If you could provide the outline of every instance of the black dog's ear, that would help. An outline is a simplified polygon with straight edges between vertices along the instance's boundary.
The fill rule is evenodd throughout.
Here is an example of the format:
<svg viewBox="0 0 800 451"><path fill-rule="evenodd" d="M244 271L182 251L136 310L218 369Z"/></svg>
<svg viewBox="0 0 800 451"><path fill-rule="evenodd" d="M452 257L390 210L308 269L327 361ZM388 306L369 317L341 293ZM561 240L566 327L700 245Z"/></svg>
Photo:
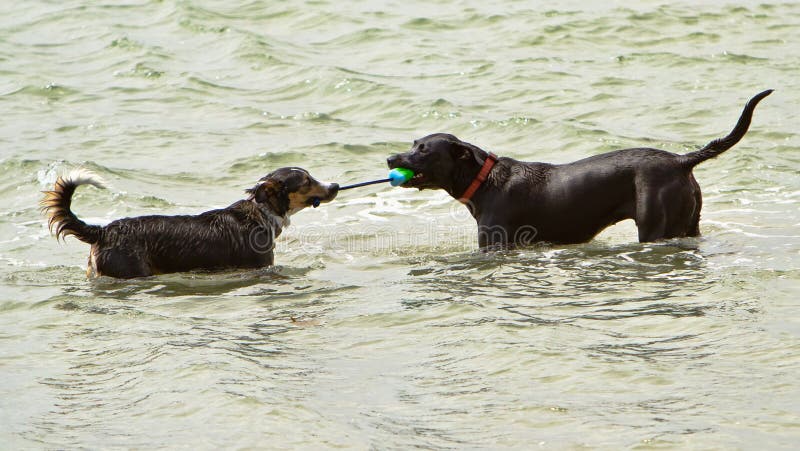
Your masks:
<svg viewBox="0 0 800 451"><path fill-rule="evenodd" d="M455 158L461 160L474 160L479 165L483 165L486 157L486 152L471 144L459 141L459 142L453 144L451 150Z"/></svg>

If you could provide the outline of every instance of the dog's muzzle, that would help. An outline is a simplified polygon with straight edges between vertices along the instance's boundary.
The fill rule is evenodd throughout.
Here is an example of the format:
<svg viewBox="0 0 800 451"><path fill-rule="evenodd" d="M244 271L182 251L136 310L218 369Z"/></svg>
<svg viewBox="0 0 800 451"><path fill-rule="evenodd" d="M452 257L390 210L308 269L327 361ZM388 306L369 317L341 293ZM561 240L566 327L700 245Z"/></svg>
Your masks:
<svg viewBox="0 0 800 451"><path fill-rule="evenodd" d="M326 185L325 184L327 194L324 198L314 197L310 199L310 203L313 208L317 208L321 203L325 202L329 202L333 200L337 196L339 189L339 183L331 183Z"/></svg>

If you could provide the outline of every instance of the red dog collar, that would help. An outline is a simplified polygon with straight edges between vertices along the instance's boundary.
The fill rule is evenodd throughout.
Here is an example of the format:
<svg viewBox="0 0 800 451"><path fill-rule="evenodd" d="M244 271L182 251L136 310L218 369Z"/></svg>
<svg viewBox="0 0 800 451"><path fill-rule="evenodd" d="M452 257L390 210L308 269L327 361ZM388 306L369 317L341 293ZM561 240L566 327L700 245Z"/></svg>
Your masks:
<svg viewBox="0 0 800 451"><path fill-rule="evenodd" d="M462 195L458 200L463 203L468 203L479 187L487 178L491 170L495 164L498 158L495 154L489 152L480 171L472 182Z"/></svg>

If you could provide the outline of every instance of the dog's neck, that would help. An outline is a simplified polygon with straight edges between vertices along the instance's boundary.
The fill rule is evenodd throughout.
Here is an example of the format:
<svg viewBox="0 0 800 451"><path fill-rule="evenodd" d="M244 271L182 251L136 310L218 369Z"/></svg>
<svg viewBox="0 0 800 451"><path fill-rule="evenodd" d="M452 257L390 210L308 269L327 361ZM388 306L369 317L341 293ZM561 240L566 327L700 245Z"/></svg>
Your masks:
<svg viewBox="0 0 800 451"><path fill-rule="evenodd" d="M468 159L455 166L449 186L442 187L453 197L457 199L461 197L480 171L482 165L473 159ZM482 151L483 155L481 155L485 158L486 153Z"/></svg>
<svg viewBox="0 0 800 451"><path fill-rule="evenodd" d="M443 187L454 199L460 199L468 188L479 174L489 153L474 146L473 151L480 160L473 158L466 159L456 166L454 170L450 186ZM478 189L466 205L474 216L480 211L479 207L483 200L482 189L487 184L491 184L493 180L492 174L494 170L489 173L486 180Z"/></svg>
<svg viewBox="0 0 800 451"><path fill-rule="evenodd" d="M270 222L272 226L277 228L276 232L276 236L285 228L289 227L291 223L290 218L291 212L284 212L283 214L279 214L276 210L274 206L268 203L259 203L251 199L250 201L266 219L266 220Z"/></svg>
<svg viewBox="0 0 800 451"><path fill-rule="evenodd" d="M502 197L497 195L497 191L515 177L522 176L527 181L531 183L530 190L536 190L546 184L553 165L548 163L532 162L522 162L509 158L499 158L484 181L465 205L475 219L479 221L483 211L496 212L497 208L493 208ZM454 173L451 186L444 189L454 198L458 200L480 171L484 164L474 160L469 162L464 161ZM482 158L484 162L489 153L481 150Z"/></svg>

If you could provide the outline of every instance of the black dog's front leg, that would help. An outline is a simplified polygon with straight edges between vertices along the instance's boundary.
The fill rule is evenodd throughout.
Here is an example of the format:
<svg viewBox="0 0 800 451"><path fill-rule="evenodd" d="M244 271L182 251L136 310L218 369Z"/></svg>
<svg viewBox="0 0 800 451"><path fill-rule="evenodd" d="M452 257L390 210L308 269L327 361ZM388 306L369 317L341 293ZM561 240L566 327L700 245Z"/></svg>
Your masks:
<svg viewBox="0 0 800 451"><path fill-rule="evenodd" d="M509 221L499 221L496 217L485 219L481 218L478 224L478 237L479 247L483 250L506 250L521 246L528 246L537 242L539 237L538 230L535 226L527 224L520 225Z"/></svg>
<svg viewBox="0 0 800 451"><path fill-rule="evenodd" d="M487 251L508 249L513 243L513 232L505 222L498 222L493 218L478 221L478 243L481 250Z"/></svg>

